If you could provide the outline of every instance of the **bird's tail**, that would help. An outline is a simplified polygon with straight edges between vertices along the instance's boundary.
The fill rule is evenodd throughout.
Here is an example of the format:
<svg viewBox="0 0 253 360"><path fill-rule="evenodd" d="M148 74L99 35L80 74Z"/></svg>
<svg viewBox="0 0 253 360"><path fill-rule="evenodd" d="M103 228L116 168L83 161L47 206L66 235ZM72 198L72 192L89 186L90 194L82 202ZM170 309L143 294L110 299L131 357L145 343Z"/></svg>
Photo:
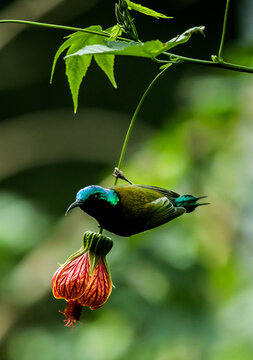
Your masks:
<svg viewBox="0 0 253 360"><path fill-rule="evenodd" d="M186 212L192 212L195 208L199 206L211 204L209 203L198 203L198 200L202 199L207 197L208 196L203 196L197 197L190 195L183 195L179 197L174 199L174 206L179 207L184 207L186 210Z"/></svg>

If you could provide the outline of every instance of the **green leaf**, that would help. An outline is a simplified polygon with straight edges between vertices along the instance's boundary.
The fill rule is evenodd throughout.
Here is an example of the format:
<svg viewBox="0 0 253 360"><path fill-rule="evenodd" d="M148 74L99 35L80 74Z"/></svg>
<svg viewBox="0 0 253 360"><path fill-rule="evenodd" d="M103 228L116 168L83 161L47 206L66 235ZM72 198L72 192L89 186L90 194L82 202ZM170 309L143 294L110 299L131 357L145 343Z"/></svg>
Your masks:
<svg viewBox="0 0 253 360"><path fill-rule="evenodd" d="M88 56L80 58L71 58L66 60L66 73L68 80L72 96L74 107L74 113L76 113L78 105L78 97L80 86L84 76L85 76L89 66L92 59L92 55L88 55Z"/></svg>
<svg viewBox="0 0 253 360"><path fill-rule="evenodd" d="M164 44L158 40L153 41L149 41L144 43L134 42L129 43L122 41L105 41L105 44L97 45L86 46L86 47L70 55L66 56L67 57L81 56L89 54L97 54L97 55L109 53L116 55L138 56L139 57L153 58L155 57L164 51L166 44Z"/></svg>
<svg viewBox="0 0 253 360"><path fill-rule="evenodd" d="M104 54L122 55L129 56L133 56L149 58L153 59L164 52L176 46L186 42L190 39L191 35L198 32L203 33L204 26L200 26L189 29L182 34L177 36L165 43L158 40L148 41L144 43L137 42L113 41L103 40L103 44L97 45L99 44L87 46L70 55L66 56L67 57L81 56L90 54L95 55L95 54L100 56Z"/></svg>
<svg viewBox="0 0 253 360"><path fill-rule="evenodd" d="M110 28L106 29L106 30L110 35L109 41L110 40L116 40L118 36L121 36L122 34L122 30L120 25L118 24L116 24L116 25Z"/></svg>
<svg viewBox="0 0 253 360"><path fill-rule="evenodd" d="M50 83L52 83L56 64L59 57L62 53L64 51L69 47L72 45L75 40L74 39L77 35L78 33L83 35L85 33L80 32L76 32L72 34L71 34L65 42L60 46L55 55L52 67L50 79Z"/></svg>
<svg viewBox="0 0 253 360"><path fill-rule="evenodd" d="M200 33L204 36L205 36L204 33L205 27L203 26L197 26L199 27L194 27L187 30L182 34L177 36L170 40L166 43L165 51L166 51L180 44L187 42L190 38L192 34L196 33Z"/></svg>
<svg viewBox="0 0 253 360"><path fill-rule="evenodd" d="M126 1L127 5L129 10L134 10L144 14L150 16L157 18L163 18L170 19L174 17L170 17L143 6L139 4L137 4L131 1L127 0Z"/></svg>
<svg viewBox="0 0 253 360"><path fill-rule="evenodd" d="M114 75L114 61L115 55L119 55L134 56L154 59L159 55L168 50L189 40L192 34L200 31L203 35L204 26L200 26L189 29L182 34L177 36L165 43L158 40L148 41L144 43L139 42L113 41L107 40L103 37L98 35L82 32L76 32L69 36L65 42L59 48L55 56L52 68L51 81L52 82L53 75L57 61L62 52L68 49L67 54L64 58L66 62L66 71L74 105L74 112L76 113L78 105L78 96L81 83L88 70L93 54L97 64L105 73L114 87L117 87ZM99 26L92 26L86 29L90 30L102 32L102 28Z"/></svg>
<svg viewBox="0 0 253 360"><path fill-rule="evenodd" d="M115 88L117 88L117 86L114 75L114 62L115 56L113 55L109 55L105 54L101 56L98 56L94 54L95 55L94 58L97 64L107 76L110 81ZM105 40L103 37L97 35L93 35L91 39L93 45L94 44L104 44Z"/></svg>
<svg viewBox="0 0 253 360"><path fill-rule="evenodd" d="M56 53L53 63L50 82L52 82L54 72L57 61L62 52L68 49L66 58L64 58L66 63L66 73L68 80L72 96L74 107L74 112L76 113L78 105L78 96L81 83L83 79L86 74L92 59L92 54L86 54L86 56L80 57L71 57L72 54L77 52L81 49L94 44L103 44L105 39L101 36L94 34L87 33L79 31L67 36L67 40L62 44ZM116 82L114 76L114 60L115 56L110 54L110 55L105 54L99 57L95 56L95 60L98 65L105 73L111 82L114 87L117 87ZM102 32L102 28L99 26L91 26L86 29L89 30Z"/></svg>
<svg viewBox="0 0 253 360"><path fill-rule="evenodd" d="M117 88L117 86L114 75L114 62L115 56L113 55L103 55L101 56L95 55L94 58L98 66L102 69L109 79L114 87Z"/></svg>
<svg viewBox="0 0 253 360"><path fill-rule="evenodd" d="M87 55L89 56L73 58L75 57L66 58L66 73L68 80L72 96L74 107L74 113L76 113L78 105L78 96L81 83L87 71L92 59L92 55ZM77 36L75 35L69 39L75 40L71 44L68 50L67 55L74 53L84 46L88 45L93 43L93 38L98 36L92 34L86 33L81 36ZM103 29L99 26L92 26L86 29L97 31L101 31Z"/></svg>

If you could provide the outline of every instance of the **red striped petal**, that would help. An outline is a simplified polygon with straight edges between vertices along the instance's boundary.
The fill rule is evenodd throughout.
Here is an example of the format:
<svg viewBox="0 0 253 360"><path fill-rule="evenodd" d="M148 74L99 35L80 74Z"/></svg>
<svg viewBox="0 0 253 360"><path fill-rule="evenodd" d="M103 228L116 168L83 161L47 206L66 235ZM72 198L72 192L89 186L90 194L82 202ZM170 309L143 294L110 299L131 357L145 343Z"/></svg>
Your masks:
<svg viewBox="0 0 253 360"><path fill-rule="evenodd" d="M90 277L89 282L86 287L83 296L79 299L79 303L83 306L89 306L92 310L101 307L107 300L110 295L112 289L112 285L111 280L104 262L102 258L99 263L96 267L93 273Z"/></svg>
<svg viewBox="0 0 253 360"><path fill-rule="evenodd" d="M67 301L77 299L83 295L85 291L86 286L89 280L89 276L90 266L87 252L82 255L72 260L67 264L62 266L57 270L52 279L52 285L53 293L56 298L63 298Z"/></svg>
<svg viewBox="0 0 253 360"><path fill-rule="evenodd" d="M52 287L53 294L55 298L61 298L61 297L58 293L55 286L55 281L57 277L59 272L61 271L62 267L59 267L55 273L54 274L52 278L51 285L51 289Z"/></svg>

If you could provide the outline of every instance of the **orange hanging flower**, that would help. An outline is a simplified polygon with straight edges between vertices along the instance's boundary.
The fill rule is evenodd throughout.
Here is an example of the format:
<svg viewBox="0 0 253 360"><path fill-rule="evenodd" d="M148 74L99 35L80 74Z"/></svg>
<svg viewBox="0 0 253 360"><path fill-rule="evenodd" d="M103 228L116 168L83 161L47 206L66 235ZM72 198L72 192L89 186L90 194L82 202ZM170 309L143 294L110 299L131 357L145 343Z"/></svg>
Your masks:
<svg viewBox="0 0 253 360"><path fill-rule="evenodd" d="M103 258L101 258L93 273L88 282L83 295L78 299L80 304L83 306L88 306L93 310L98 308L102 306L107 300L111 292L112 288L112 283L109 274L107 270L107 266Z"/></svg>
<svg viewBox="0 0 253 360"><path fill-rule="evenodd" d="M58 299L60 298L65 299L68 303L66 309L62 312L66 317L66 326L73 328L75 324L80 318L82 307L87 306L93 310L99 308L107 301L112 289L112 284L109 269L105 256L111 249L113 244L111 239L100 234L96 234L91 232L85 232L83 239L83 245L81 249L74 254L61 266L58 269L53 276L51 285L54 297Z"/></svg>

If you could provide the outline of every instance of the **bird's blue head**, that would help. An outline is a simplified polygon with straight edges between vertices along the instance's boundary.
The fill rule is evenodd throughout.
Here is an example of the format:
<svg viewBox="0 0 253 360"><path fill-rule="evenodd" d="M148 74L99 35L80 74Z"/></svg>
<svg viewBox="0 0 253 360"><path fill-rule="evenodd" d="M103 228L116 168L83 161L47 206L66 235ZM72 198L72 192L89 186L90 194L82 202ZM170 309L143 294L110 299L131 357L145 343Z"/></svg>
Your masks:
<svg viewBox="0 0 253 360"><path fill-rule="evenodd" d="M93 202L98 202L101 200L107 201L110 205L114 206L118 204L119 199L117 193L113 190L112 189L108 189L95 185L91 185L81 189L77 192L75 202L72 203L68 208L66 212L66 214L73 208L78 206L82 208L89 200Z"/></svg>

